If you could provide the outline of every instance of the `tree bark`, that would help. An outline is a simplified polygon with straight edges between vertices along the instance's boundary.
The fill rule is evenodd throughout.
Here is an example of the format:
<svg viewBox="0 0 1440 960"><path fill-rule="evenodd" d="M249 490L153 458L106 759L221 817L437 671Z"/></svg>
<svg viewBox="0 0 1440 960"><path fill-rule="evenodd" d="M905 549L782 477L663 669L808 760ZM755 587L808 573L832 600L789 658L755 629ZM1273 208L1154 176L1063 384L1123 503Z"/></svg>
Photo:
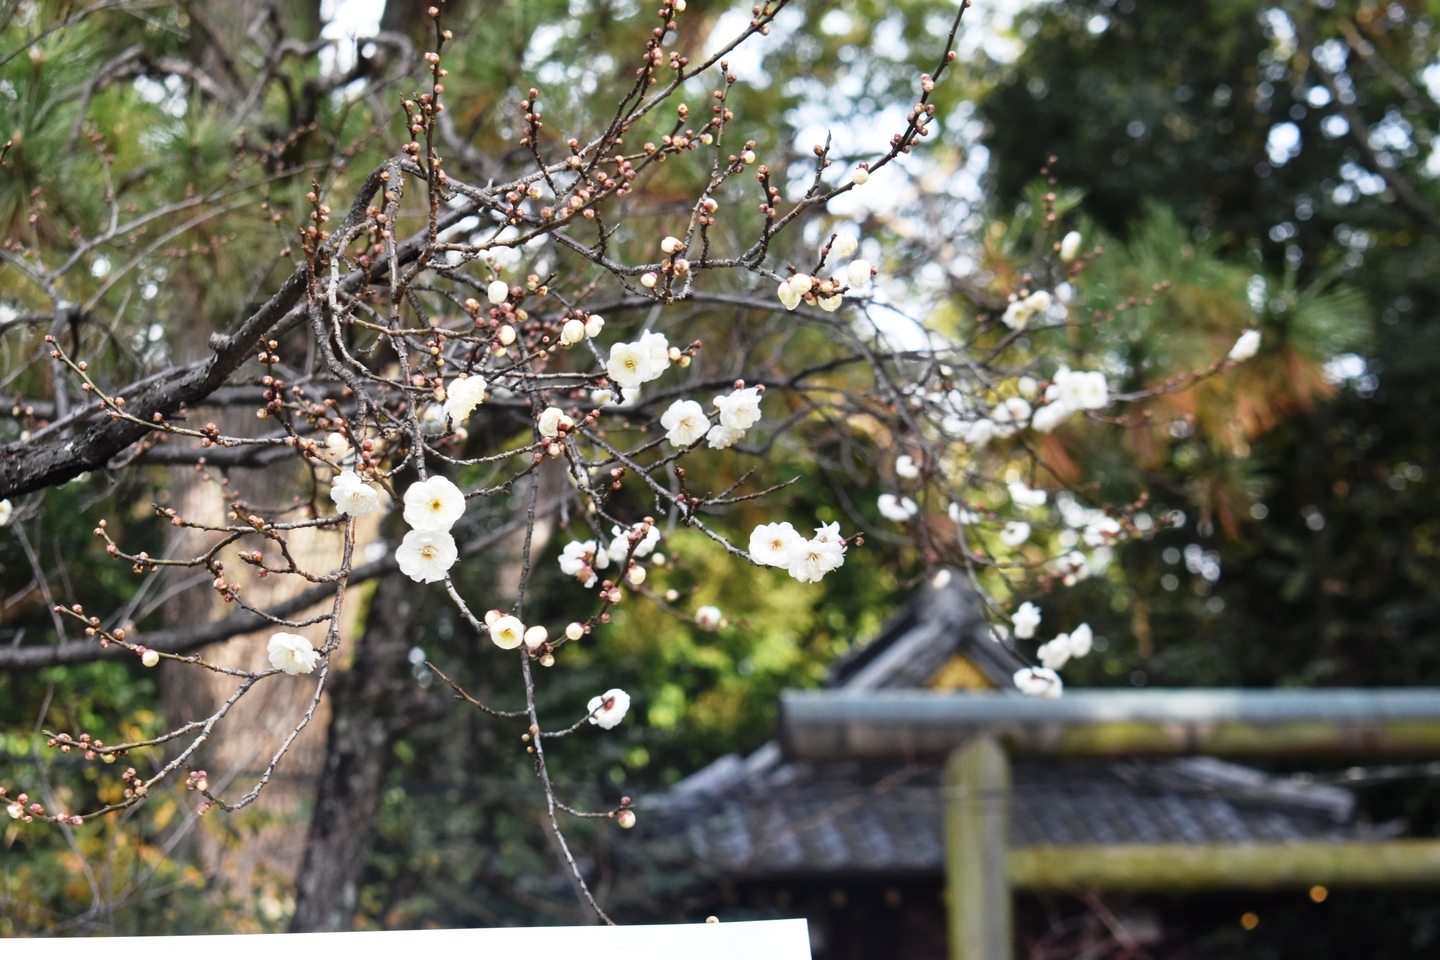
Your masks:
<svg viewBox="0 0 1440 960"><path fill-rule="evenodd" d="M394 736L408 725L418 705L406 691L419 692L409 675L407 631L415 589L398 571L380 578L351 666L331 682L332 713L325 760L303 860L296 883L296 908L289 927L293 933L349 930L357 903L358 889L370 849L374 815L387 775Z"/></svg>

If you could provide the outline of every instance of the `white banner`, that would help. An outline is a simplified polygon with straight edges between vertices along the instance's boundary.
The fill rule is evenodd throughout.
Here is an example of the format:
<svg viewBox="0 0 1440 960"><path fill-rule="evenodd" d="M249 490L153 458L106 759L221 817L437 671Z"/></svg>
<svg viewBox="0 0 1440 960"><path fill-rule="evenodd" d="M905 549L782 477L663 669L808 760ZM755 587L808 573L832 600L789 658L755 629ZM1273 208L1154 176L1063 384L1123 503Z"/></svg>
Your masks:
<svg viewBox="0 0 1440 960"><path fill-rule="evenodd" d="M611 957L626 960L810 960L807 922L795 920L643 926L550 927L221 936L190 936L96 939L92 938L11 940L5 954L33 960L89 960L106 953L149 960L364 960L576 960Z"/></svg>

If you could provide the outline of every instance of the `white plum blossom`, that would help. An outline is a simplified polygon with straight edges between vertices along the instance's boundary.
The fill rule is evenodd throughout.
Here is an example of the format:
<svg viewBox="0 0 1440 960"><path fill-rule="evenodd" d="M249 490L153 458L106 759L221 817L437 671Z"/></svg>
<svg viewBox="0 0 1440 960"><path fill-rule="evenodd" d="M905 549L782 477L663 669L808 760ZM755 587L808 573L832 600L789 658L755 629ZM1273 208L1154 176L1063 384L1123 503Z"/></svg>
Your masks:
<svg viewBox="0 0 1440 960"><path fill-rule="evenodd" d="M525 625L516 617L509 615L502 615L488 625L490 636L494 644L502 649L513 649L517 647L524 641L526 630Z"/></svg>
<svg viewBox="0 0 1440 960"><path fill-rule="evenodd" d="M1022 482L1016 481L1008 484L1008 490L1014 505L1022 507L1035 507L1044 505L1048 498L1046 491L1033 489Z"/></svg>
<svg viewBox="0 0 1440 960"><path fill-rule="evenodd" d="M465 497L455 484L443 476L435 476L425 480L414 483L406 491L404 498L405 507L403 516L408 525L417 531L448 531L465 511Z"/></svg>
<svg viewBox="0 0 1440 960"><path fill-rule="evenodd" d="M1054 670L1043 667L1027 668L1017 671L1014 676L1015 685L1023 694L1049 699L1058 699L1063 693L1063 683Z"/></svg>
<svg viewBox="0 0 1440 960"><path fill-rule="evenodd" d="M858 248L858 240L852 233L842 233L837 235L831 245L831 255L839 259L846 259L853 255Z"/></svg>
<svg viewBox="0 0 1440 960"><path fill-rule="evenodd" d="M603 551L599 550L594 540L568 542L562 550L559 562L562 572L579 579L586 588L592 588L598 580L595 570L609 567L609 556Z"/></svg>
<svg viewBox="0 0 1440 960"><path fill-rule="evenodd" d="M757 423L761 418L759 389L752 387L736 390L728 396L718 396L714 398L714 406L718 408L720 425L743 431Z"/></svg>
<svg viewBox="0 0 1440 960"><path fill-rule="evenodd" d="M9 499L0 500L0 527L8 525L13 515L14 507Z"/></svg>
<svg viewBox="0 0 1440 960"><path fill-rule="evenodd" d="M448 531L442 530L425 531L421 530L410 530L395 551L395 559L401 572L414 581L428 583L443 580L458 558L458 552L454 539Z"/></svg>
<svg viewBox="0 0 1440 960"><path fill-rule="evenodd" d="M446 389L446 397L443 409L444 415L453 423L460 426L487 398L487 381L482 376L473 375L460 377L450 382Z"/></svg>
<svg viewBox="0 0 1440 960"><path fill-rule="evenodd" d="M1037 651L1037 655L1043 666L1048 669L1057 671L1063 668L1072 656L1069 644L1069 637L1065 634L1060 634L1053 640L1040 646Z"/></svg>
<svg viewBox="0 0 1440 960"><path fill-rule="evenodd" d="M1082 235L1077 231L1070 231L1064 237L1060 243L1059 256L1061 261L1068 264L1076 259L1082 240Z"/></svg>
<svg viewBox="0 0 1440 960"><path fill-rule="evenodd" d="M797 273L790 278L788 282L794 291L803 296L811 291L815 284L814 278L807 274Z"/></svg>
<svg viewBox="0 0 1440 960"><path fill-rule="evenodd" d="M1087 546L1095 547L1104 546L1115 541L1122 532L1121 524L1115 518L1102 514L1091 521L1085 528L1082 537Z"/></svg>
<svg viewBox="0 0 1440 960"><path fill-rule="evenodd" d="M353 453L353 448L347 438L339 432L330 432L326 438L326 448L329 455L334 461L343 461Z"/></svg>
<svg viewBox="0 0 1440 960"><path fill-rule="evenodd" d="M1030 294L1025 298L1012 301L1008 306L1002 318L1003 322L1013 330L1025 329L1034 315L1048 310L1054 301L1049 291L1041 290Z"/></svg>
<svg viewBox="0 0 1440 960"><path fill-rule="evenodd" d="M355 517L363 516L372 512L379 507L379 499L377 491L368 485L353 470L347 470L334 477L331 483L330 495L339 513Z"/></svg>
<svg viewBox="0 0 1440 960"><path fill-rule="evenodd" d="M1029 539L1031 532L1030 524L1022 521L1010 521L1005 524L1000 533L1000 540L1006 546L1012 548L1017 547Z"/></svg>
<svg viewBox="0 0 1440 960"><path fill-rule="evenodd" d="M981 418L967 425L961 439L968 445L974 447L983 447L996 437L997 431L995 422L987 418Z"/></svg>
<svg viewBox="0 0 1440 960"><path fill-rule="evenodd" d="M1027 601L1021 605L1012 617L1013 628L1015 636L1020 639L1029 639L1033 637L1042 617L1040 609L1034 604Z"/></svg>
<svg viewBox="0 0 1440 960"><path fill-rule="evenodd" d="M879 511L884 518L900 523L907 522L918 513L918 506L910 497L898 497L888 493L879 495L877 502Z"/></svg>
<svg viewBox="0 0 1440 960"><path fill-rule="evenodd" d="M1256 329L1248 329L1242 333L1230 350L1227 358L1233 361L1242 362L1255 356L1261 344L1261 332Z"/></svg>
<svg viewBox="0 0 1440 960"><path fill-rule="evenodd" d="M696 622L702 629L712 631L718 628L722 619L722 612L718 607L711 605L704 605L697 610L695 616Z"/></svg>
<svg viewBox="0 0 1440 960"><path fill-rule="evenodd" d="M590 314L585 321L585 332L588 337L592 339L598 336L603 330L605 323L604 318L597 314Z"/></svg>
<svg viewBox="0 0 1440 960"><path fill-rule="evenodd" d="M855 290L860 290L867 286L871 279L872 266L866 260L858 259L851 262L846 269L846 277L849 287Z"/></svg>
<svg viewBox="0 0 1440 960"><path fill-rule="evenodd" d="M562 426L567 429L573 426L573 420L564 414L559 408L551 406L546 408L541 414L538 420L538 430L543 437L552 438L557 437Z"/></svg>
<svg viewBox="0 0 1440 960"><path fill-rule="evenodd" d="M715 424L706 435L706 439L709 446L714 449L725 449L745 438L745 430L729 427L722 424Z"/></svg>
<svg viewBox="0 0 1440 960"><path fill-rule="evenodd" d="M894 467L896 475L905 479L916 479L920 474L920 469L909 455L901 455L895 459Z"/></svg>
<svg viewBox="0 0 1440 960"><path fill-rule="evenodd" d="M653 524L636 523L628 531L617 525L612 527L612 541L608 549L609 558L617 563L623 562L628 554L638 560L650 554L658 544L660 537L659 528ZM630 536L643 531L644 535L636 546L633 555L630 554Z"/></svg>
<svg viewBox="0 0 1440 960"><path fill-rule="evenodd" d="M651 373L647 380L658 378L670 365L668 340L663 334L656 332L650 332L641 336L638 345L647 351L651 362Z"/></svg>
<svg viewBox="0 0 1440 960"><path fill-rule="evenodd" d="M631 700L629 695L622 689L614 688L601 695L591 699L587 705L589 715L589 722L608 730L618 725L624 718L628 711Z"/></svg>
<svg viewBox="0 0 1440 960"><path fill-rule="evenodd" d="M660 418L661 426L667 430L666 437L671 445L680 448L687 447L704 437L710 428L710 424L700 403L688 399L675 401Z"/></svg>
<svg viewBox="0 0 1440 960"><path fill-rule="evenodd" d="M1052 569L1061 575L1064 586L1071 586L1090 577L1094 571L1083 552L1076 550L1068 553L1052 562Z"/></svg>
<svg viewBox="0 0 1440 960"><path fill-rule="evenodd" d="M525 632L523 638L525 644L528 649L532 651L536 650L548 640L548 630L543 626L530 626Z"/></svg>
<svg viewBox="0 0 1440 960"><path fill-rule="evenodd" d="M1077 411L1061 402L1051 402L1034 411L1031 421L1031 427L1035 430L1042 433L1051 433Z"/></svg>
<svg viewBox="0 0 1440 960"><path fill-rule="evenodd" d="M502 280L497 279L489 283L487 290L487 297L490 303L494 305L499 305L505 303L509 297L509 286Z"/></svg>
<svg viewBox="0 0 1440 960"><path fill-rule="evenodd" d="M277 631L270 639L267 646L268 658L272 666L291 676L312 673L321 657L308 639L299 635Z"/></svg>
<svg viewBox="0 0 1440 960"><path fill-rule="evenodd" d="M563 346L569 347L582 341L586 335L585 322L578 318L571 318L563 324L560 337L560 341Z"/></svg>
<svg viewBox="0 0 1440 960"><path fill-rule="evenodd" d="M992 427L994 435L1000 437L1008 437L1030 420L1032 408L1028 401L1020 397L1011 397L996 405L991 414Z"/></svg>
<svg viewBox="0 0 1440 960"><path fill-rule="evenodd" d="M612 346L606 366L606 373L612 381L622 388L633 389L654 378L652 362L649 349L641 344L617 343Z"/></svg>
<svg viewBox="0 0 1440 960"><path fill-rule="evenodd" d="M1063 365L1057 371L1047 392L1047 399L1060 403L1073 410L1092 410L1105 408L1110 402L1107 380L1104 373L1099 371L1072 371Z"/></svg>
<svg viewBox="0 0 1440 960"><path fill-rule="evenodd" d="M822 310L833 313L843 305L843 297L837 294L834 295L817 297L817 301Z"/></svg>
<svg viewBox="0 0 1440 960"><path fill-rule="evenodd" d="M665 255L672 255L684 249L684 242L673 236L667 236L660 242L660 248Z"/></svg>
<svg viewBox="0 0 1440 960"><path fill-rule="evenodd" d="M843 565L845 550L844 544L834 539L817 537L810 540L797 540L791 543L787 549L787 570L790 575L801 582L819 582L826 573Z"/></svg>
<svg viewBox="0 0 1440 960"><path fill-rule="evenodd" d="M791 280L787 279L779 284L777 294L779 300L787 310L794 310L802 300L802 294L792 286Z"/></svg>
<svg viewBox="0 0 1440 960"><path fill-rule="evenodd" d="M1058 635L1052 640L1038 649L1037 654L1046 668L1059 671L1071 658L1083 658L1091 651L1093 644L1093 633L1088 624L1082 624L1071 633Z"/></svg>
<svg viewBox="0 0 1440 960"><path fill-rule="evenodd" d="M752 532L749 542L749 552L754 560L761 564L771 566L788 566L788 550L792 544L802 542L802 538L788 521L757 526Z"/></svg>

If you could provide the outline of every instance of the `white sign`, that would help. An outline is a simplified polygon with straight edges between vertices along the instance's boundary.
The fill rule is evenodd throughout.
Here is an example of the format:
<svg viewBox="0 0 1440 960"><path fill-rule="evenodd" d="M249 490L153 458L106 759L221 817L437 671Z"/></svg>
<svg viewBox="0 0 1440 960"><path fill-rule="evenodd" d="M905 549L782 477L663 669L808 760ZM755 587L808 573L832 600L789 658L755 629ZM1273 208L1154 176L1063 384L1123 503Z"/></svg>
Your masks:
<svg viewBox="0 0 1440 960"><path fill-rule="evenodd" d="M617 960L811 960L807 922L792 920L674 925L506 928L259 935L150 937L98 941L85 938L12 941L13 954L33 960L93 960L99 954L117 949L118 955L156 960L285 960L296 957L308 960L578 960L613 958Z"/></svg>

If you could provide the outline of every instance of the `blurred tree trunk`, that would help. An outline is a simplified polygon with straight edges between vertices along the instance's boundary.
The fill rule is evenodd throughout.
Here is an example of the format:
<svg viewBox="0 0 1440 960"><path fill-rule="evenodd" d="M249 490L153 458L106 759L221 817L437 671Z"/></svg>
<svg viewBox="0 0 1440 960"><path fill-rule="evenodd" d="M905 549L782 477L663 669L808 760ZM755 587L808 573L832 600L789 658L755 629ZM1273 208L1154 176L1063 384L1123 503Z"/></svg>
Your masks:
<svg viewBox="0 0 1440 960"><path fill-rule="evenodd" d="M357 904L358 888L370 850L374 816L387 776L395 736L408 725L418 703L405 697L406 689L419 692L410 676L407 633L415 587L399 572L382 577L371 599L367 621L349 668L337 676L330 688L332 715L320 785L301 868L296 881L296 908L289 927L293 933L348 930Z"/></svg>
<svg viewBox="0 0 1440 960"><path fill-rule="evenodd" d="M398 571L382 579L369 605L370 612L350 665L329 686L330 722L327 744L307 844L295 886L296 905L290 932L344 931L351 928L363 875L371 851L374 817L389 774L395 742L415 724L438 718L450 705L448 695L425 697L416 686L408 657L413 598L424 595ZM495 598L513 597L518 588L525 535L520 529L501 548L508 557L495 573ZM548 459L537 473L538 501L543 505L558 499L568 482L561 462ZM557 527L553 511L546 511L537 517L531 544L532 556L540 555ZM530 498L528 485L516 494L517 509L524 512Z"/></svg>

